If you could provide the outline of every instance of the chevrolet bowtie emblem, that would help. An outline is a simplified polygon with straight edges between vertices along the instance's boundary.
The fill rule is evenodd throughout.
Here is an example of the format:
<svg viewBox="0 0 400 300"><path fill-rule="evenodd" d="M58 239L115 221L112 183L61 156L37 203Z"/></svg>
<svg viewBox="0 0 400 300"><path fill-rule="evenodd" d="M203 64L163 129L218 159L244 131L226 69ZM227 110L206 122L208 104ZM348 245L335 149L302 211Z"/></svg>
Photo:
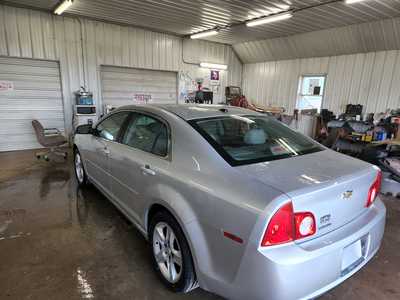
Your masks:
<svg viewBox="0 0 400 300"><path fill-rule="evenodd" d="M345 199L350 199L352 197L353 191L349 190L350 191L347 191L342 194L342 198Z"/></svg>

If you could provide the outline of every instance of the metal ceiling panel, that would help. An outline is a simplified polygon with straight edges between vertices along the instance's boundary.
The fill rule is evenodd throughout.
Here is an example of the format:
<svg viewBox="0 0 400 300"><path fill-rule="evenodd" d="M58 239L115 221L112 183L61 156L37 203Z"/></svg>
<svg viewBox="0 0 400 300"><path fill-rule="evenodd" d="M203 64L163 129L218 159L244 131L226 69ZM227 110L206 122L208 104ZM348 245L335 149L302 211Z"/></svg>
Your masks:
<svg viewBox="0 0 400 300"><path fill-rule="evenodd" d="M248 41L281 37L318 30L372 21L400 16L400 0L383 0L375 1L371 0L347 6L343 1L321 0L253 0L249 1L243 0L202 0L196 1L184 0L76 0L74 4L68 9L67 14L88 17L116 23L126 24L153 29L157 31L173 33L179 35L184 35L218 26L223 27L229 24L238 24L250 19L255 18L289 9L300 10L289 20L257 27L249 28L242 24L221 30L220 34L207 39L211 41L233 44ZM53 10L59 0L6 0L7 4L47 10ZM306 7L312 6L324 4L310 9L302 10Z"/></svg>
<svg viewBox="0 0 400 300"><path fill-rule="evenodd" d="M300 58L316 57L371 52L376 51L400 49L400 18L392 18L366 23L352 25L300 34L287 37L241 43L233 46L238 55L244 63L271 61Z"/></svg>

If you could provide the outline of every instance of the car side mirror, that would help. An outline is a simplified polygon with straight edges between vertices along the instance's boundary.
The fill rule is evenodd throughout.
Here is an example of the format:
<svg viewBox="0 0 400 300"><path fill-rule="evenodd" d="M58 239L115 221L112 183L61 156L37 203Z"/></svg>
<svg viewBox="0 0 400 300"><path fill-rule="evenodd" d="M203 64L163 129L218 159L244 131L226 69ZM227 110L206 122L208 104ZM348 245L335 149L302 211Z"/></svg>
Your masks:
<svg viewBox="0 0 400 300"><path fill-rule="evenodd" d="M92 124L86 124L82 125L79 125L76 129L76 134L93 134L95 130L92 128Z"/></svg>

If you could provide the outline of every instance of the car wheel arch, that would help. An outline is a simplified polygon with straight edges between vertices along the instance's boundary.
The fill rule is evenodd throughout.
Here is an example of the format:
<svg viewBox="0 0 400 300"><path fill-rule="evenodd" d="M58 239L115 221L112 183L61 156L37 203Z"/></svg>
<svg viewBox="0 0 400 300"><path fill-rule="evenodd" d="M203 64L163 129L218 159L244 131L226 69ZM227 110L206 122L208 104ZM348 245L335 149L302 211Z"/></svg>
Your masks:
<svg viewBox="0 0 400 300"><path fill-rule="evenodd" d="M151 220L153 216L157 213L161 211L165 211L174 217L174 218L180 226L183 231L185 235L185 237L189 242L189 244L191 244L189 240L187 231L185 227L185 223L182 219L167 202L163 201L155 201L147 208L145 216L144 221L146 233L149 234L148 230L149 230Z"/></svg>
<svg viewBox="0 0 400 300"><path fill-rule="evenodd" d="M73 159L75 159L75 156L76 152L80 152L79 153L82 159L82 162L86 172L87 172L87 168L86 161L84 156L76 144L73 144L72 148L73 152Z"/></svg>
<svg viewBox="0 0 400 300"><path fill-rule="evenodd" d="M145 220L146 232L149 236L148 230L152 215L153 216L158 212L163 210L166 211L173 216L180 226L187 241L191 252L196 274L200 287L205 288L207 287L202 275L203 273L201 269L210 270L207 266L211 266L211 261L206 262L204 261L205 257L210 258L207 256L201 255L201 253L205 253L209 248L206 241L203 231L199 222L195 218L188 222L184 222L175 210L165 201L159 200L153 202L146 211ZM192 240L190 232L196 232L196 238ZM198 260L201 258L201 261Z"/></svg>
<svg viewBox="0 0 400 300"><path fill-rule="evenodd" d="M194 262L195 260L195 265L197 265L196 261L195 256L193 244L188 233L186 227L185 229L185 225L177 215L173 209L169 207L170 206L165 203L160 203L160 201L157 201L152 204L148 209L145 218L145 220L146 232L149 239L149 234L150 223L153 217L159 212L164 211L168 213L174 218L181 228L186 239L189 245Z"/></svg>

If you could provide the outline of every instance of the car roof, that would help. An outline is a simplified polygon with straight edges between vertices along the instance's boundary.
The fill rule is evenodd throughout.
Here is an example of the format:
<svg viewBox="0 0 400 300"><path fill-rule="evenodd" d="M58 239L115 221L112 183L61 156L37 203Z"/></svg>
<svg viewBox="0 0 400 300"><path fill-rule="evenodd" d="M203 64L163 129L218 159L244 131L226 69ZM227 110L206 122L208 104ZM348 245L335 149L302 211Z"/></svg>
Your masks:
<svg viewBox="0 0 400 300"><path fill-rule="evenodd" d="M146 104L144 105L132 105L120 107L119 106L118 110L123 109L127 109L144 108L147 110L158 109L167 111L176 115L180 117L185 120L189 120L206 118L222 116L231 115L260 115L257 112L243 108L224 105L197 104Z"/></svg>

